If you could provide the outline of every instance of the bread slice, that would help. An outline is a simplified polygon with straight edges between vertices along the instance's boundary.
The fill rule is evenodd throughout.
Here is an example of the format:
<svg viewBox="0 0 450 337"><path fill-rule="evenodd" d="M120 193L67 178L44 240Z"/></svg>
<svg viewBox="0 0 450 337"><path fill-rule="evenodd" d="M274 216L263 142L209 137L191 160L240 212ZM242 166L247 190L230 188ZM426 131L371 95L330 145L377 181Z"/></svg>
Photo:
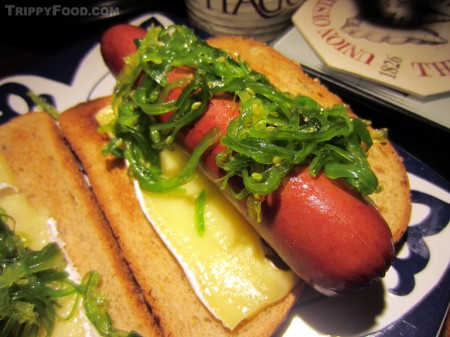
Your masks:
<svg viewBox="0 0 450 337"><path fill-rule="evenodd" d="M112 157L102 157L101 153L107 139L98 133L95 114L110 102L110 97L104 97L96 100L80 104L62 113L59 119L62 132L83 164L103 211L106 216L123 251L126 259L156 318L159 322L165 336L178 337L188 337L209 336L213 337L238 336L271 336L284 319L297 297L301 288L301 284L297 287L282 300L261 312L250 320L242 323L232 331L224 327L220 321L213 317L196 296L181 267L151 226L141 209L135 194L134 188L123 162Z"/></svg>
<svg viewBox="0 0 450 337"><path fill-rule="evenodd" d="M45 208L56 221L59 234L65 244L65 248L81 276L93 269L101 274L101 292L107 296L108 308L116 328L129 331L133 330L138 331L144 336L154 337L161 336L160 330L134 281L118 246L93 194L86 183L77 161L64 141L55 122L46 112L31 112L0 126L0 149L5 155L17 179L18 187L24 194L32 205Z"/></svg>
<svg viewBox="0 0 450 337"><path fill-rule="evenodd" d="M317 101L321 106L326 107L344 103L339 97L329 91L318 79L314 79L303 72L300 65L284 56L269 46L261 42L247 39L237 36L215 37L208 40L209 44L217 48L223 49L247 62L254 70L265 74L269 81L281 91L308 96ZM411 200L408 176L402 160L390 142L378 142L370 149L368 159L379 180L382 189L381 193L374 194L369 196L389 225L395 242L400 241L409 224L411 212ZM349 106L349 113L354 115Z"/></svg>

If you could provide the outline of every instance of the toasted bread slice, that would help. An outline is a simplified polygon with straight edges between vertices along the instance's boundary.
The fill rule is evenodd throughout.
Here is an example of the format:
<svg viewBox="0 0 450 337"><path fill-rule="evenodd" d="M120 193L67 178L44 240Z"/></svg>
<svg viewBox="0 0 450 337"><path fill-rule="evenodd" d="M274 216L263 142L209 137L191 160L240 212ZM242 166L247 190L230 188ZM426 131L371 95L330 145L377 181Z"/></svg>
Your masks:
<svg viewBox="0 0 450 337"><path fill-rule="evenodd" d="M227 51L247 62L254 70L265 74L269 81L281 91L308 96L315 100L324 107L345 103L337 96L329 91L323 84L304 73L299 64L287 58L269 46L261 42L238 37L216 37L208 40L210 45ZM382 192L369 196L390 227L395 242L400 241L409 224L411 212L411 202L408 176L401 157L397 153L390 142L375 142L374 146L370 149L368 158L372 168L376 174L382 188ZM354 115L349 106L349 113Z"/></svg>
<svg viewBox="0 0 450 337"><path fill-rule="evenodd" d="M125 262L118 246L93 194L87 184L77 162L70 149L64 141L55 122L46 112L31 112L0 126L0 149L5 155L15 175L19 189L27 198L32 205L45 208L56 221L59 234L65 245L65 249L81 276L93 269L101 274L101 291L108 299L108 309L115 327L128 331L135 330L144 336L153 337L161 336L160 330L134 281L131 273Z"/></svg>
<svg viewBox="0 0 450 337"><path fill-rule="evenodd" d="M134 187L123 162L112 157L103 157L101 151L108 140L97 131L98 125L94 115L101 109L110 103L110 97L105 97L96 100L80 104L62 113L59 119L62 131L84 166L94 191L121 247L133 273L165 335L175 337L220 336L271 336L276 328L282 323L301 290L301 284L290 292L284 299L262 311L251 319L242 323L232 331L228 329L208 311L195 294L180 265L151 226L141 209L135 193Z"/></svg>

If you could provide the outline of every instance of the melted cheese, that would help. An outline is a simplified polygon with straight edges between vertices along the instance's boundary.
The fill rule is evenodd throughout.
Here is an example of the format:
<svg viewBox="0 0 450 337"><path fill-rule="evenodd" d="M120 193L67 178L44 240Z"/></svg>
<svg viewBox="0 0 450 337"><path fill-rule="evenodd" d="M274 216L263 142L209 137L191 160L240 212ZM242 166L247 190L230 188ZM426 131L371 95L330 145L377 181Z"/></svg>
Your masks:
<svg viewBox="0 0 450 337"><path fill-rule="evenodd" d="M278 269L265 256L259 236L248 223L225 198L220 190L198 170L197 178L185 186L185 193L175 192L156 194L142 191L136 186L140 202L148 218L167 246L182 266L195 292L211 313L221 320L226 327L233 329L243 320L287 295L298 280L293 273ZM163 152L162 161L165 171L170 176L182 168L187 158L180 149ZM199 236L195 223L195 200L202 190L206 190L205 221L205 233Z"/></svg>
<svg viewBox="0 0 450 337"><path fill-rule="evenodd" d="M7 213L15 219L16 232L25 238L27 246L34 250L39 250L51 241L55 241L55 226L46 209L33 207L24 196L16 187L15 177L3 153L0 150L0 208L3 208ZM77 314L73 316L70 320L63 320L57 319L52 336L82 337L91 336L97 336L87 322L88 322L82 310L78 310ZM57 310L61 317L65 317L71 310L73 303L68 299L60 302L62 306ZM74 271L73 267L69 264L68 268L72 279L78 281L79 276Z"/></svg>

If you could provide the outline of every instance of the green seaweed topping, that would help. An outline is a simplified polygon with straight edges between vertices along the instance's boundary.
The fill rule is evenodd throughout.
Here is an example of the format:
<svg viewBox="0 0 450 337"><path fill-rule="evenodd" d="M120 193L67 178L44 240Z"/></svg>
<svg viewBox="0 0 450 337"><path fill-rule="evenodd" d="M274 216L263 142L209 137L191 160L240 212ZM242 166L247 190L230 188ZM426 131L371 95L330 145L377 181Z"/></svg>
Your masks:
<svg viewBox="0 0 450 337"><path fill-rule="evenodd" d="M64 255L57 244L52 242L48 244L38 251L32 250L24 245L24 239L13 231L8 223L12 223L11 227L14 227L14 220L0 208L0 336L21 337L28 337L51 336L57 319L67 320L73 318L81 298L86 311L86 315L102 337L139 337L135 332L126 332L114 328L106 308L106 299L100 295L98 287L99 277L98 273L94 271L87 273L80 285L69 279L69 274L65 271L66 262ZM74 305L67 317L59 317L57 310L59 301L64 298L74 298Z"/></svg>
<svg viewBox="0 0 450 337"><path fill-rule="evenodd" d="M237 198L248 197L247 204L252 208L254 216L258 218L261 196L267 195L277 189L283 179L297 165L309 165L309 171L315 177L321 170L332 179L344 179L364 196L379 190L378 181L367 160L367 151L372 145L372 140L366 125L360 120L349 116L346 107L342 105L324 108L309 97L280 92L263 75L252 70L246 63L219 49L210 46L186 26L173 25L166 28L151 26L146 36L137 43L137 51L128 58L128 63L117 80L113 104L116 118L111 128L114 136L104 152L129 159L132 176L136 177L143 189L158 192L179 188L192 177L194 166L199 164L201 155L218 140L227 147L225 151L217 155L216 163L225 172L219 182L222 189L227 189ZM175 178L163 178L159 154L163 149L170 148L182 129L194 123L205 112L212 97L223 93L231 94L239 105L240 115L229 124L225 135L208 136L194 152L194 159L190 160L187 168ZM192 75L168 84L168 75L173 68L181 66L192 69ZM167 100L167 93L176 86L183 90L178 99ZM230 180L239 177L244 185L240 191L232 190ZM159 116L170 111L171 117L163 121Z"/></svg>

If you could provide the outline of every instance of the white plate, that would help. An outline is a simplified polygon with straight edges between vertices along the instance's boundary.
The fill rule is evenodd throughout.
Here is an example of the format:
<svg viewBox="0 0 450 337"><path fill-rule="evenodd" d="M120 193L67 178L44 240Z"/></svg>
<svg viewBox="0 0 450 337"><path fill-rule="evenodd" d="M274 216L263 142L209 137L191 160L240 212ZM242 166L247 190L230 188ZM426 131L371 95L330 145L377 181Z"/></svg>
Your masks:
<svg viewBox="0 0 450 337"><path fill-rule="evenodd" d="M402 150L398 149L404 159L411 183L413 206L412 217L406 240L386 278L379 284L368 290L349 296L334 298L326 298L308 288L289 314L285 323L273 337L364 336L391 337L403 336L412 337L437 337L450 300L450 185L426 166ZM0 123L4 123L9 119L27 112L33 107L33 103L27 96L28 91L47 97L61 111L85 100L111 94L114 84L114 80L103 63L98 45L99 37L73 48L28 73L9 77L0 81ZM164 25L172 23L173 19L159 13L151 13L135 19L131 23L148 25L149 20L156 20Z"/></svg>

